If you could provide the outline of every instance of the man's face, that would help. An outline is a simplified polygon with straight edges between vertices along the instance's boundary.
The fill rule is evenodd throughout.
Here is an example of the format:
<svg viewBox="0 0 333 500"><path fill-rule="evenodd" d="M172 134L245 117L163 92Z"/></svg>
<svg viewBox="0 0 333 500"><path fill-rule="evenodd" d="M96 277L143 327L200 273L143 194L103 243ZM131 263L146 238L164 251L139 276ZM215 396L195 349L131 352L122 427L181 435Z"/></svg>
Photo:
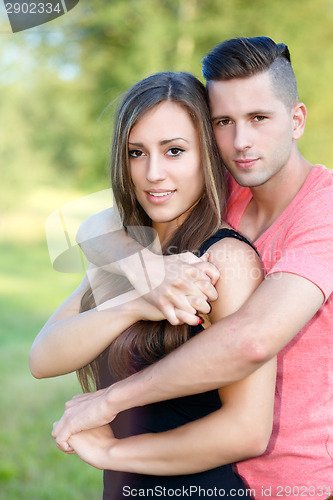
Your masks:
<svg viewBox="0 0 333 500"><path fill-rule="evenodd" d="M281 179L281 173L288 170L294 139L294 133L293 110L288 110L284 103L275 96L269 74L265 72L248 78L209 82L209 98L214 131L221 156L227 168L240 185L251 187L261 186L271 179Z"/></svg>

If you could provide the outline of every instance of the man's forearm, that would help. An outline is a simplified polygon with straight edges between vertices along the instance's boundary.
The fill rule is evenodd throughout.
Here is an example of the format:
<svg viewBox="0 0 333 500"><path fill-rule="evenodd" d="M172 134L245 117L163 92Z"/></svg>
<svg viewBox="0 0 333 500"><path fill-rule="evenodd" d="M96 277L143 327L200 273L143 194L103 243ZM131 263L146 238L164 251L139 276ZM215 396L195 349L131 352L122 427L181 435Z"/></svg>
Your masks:
<svg viewBox="0 0 333 500"><path fill-rule="evenodd" d="M112 407L118 413L134 406L141 406L155 402L198 393L224 386L241 379L259 367L260 363L245 359L246 347L236 337L235 333L225 334L222 339L221 328L222 324L216 323L206 331L201 333L158 362L143 370L111 386L106 393L107 400ZM223 320L223 327L232 332L235 328L232 317Z"/></svg>
<svg viewBox="0 0 333 500"><path fill-rule="evenodd" d="M284 273L284 278L279 280L272 278L265 280L239 311L219 321L152 366L110 387L106 393L108 405L117 413L126 409L176 397L198 393L225 386L248 375L277 354L313 316L319 308L323 299L321 291L306 279Z"/></svg>

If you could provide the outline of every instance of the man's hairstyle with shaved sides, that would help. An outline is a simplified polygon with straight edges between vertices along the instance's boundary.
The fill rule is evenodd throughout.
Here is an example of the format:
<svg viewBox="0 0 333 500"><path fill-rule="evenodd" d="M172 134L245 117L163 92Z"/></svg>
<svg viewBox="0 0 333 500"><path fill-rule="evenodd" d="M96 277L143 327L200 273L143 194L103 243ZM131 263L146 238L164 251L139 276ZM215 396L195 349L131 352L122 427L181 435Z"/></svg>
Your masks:
<svg viewBox="0 0 333 500"><path fill-rule="evenodd" d="M218 45L209 53L204 57L202 71L203 75L206 80L208 89L210 81L218 81L247 78L264 72L268 72L272 82L275 94L290 110L298 100L297 84L293 69L291 65L290 54L288 47L282 43L277 44L271 39L267 37L254 37L250 38L240 37L227 40Z"/></svg>

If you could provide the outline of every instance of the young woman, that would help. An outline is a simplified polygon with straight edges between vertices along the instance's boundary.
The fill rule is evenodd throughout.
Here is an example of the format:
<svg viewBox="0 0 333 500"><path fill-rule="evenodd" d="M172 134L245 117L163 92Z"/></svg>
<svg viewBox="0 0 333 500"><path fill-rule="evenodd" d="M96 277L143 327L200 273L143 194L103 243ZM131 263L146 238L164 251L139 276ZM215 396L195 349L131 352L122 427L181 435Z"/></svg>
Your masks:
<svg viewBox="0 0 333 500"><path fill-rule="evenodd" d="M52 316L38 335L31 350L30 365L33 374L38 377L54 376L77 370L83 387L88 390L90 379L99 390L153 363L197 334L204 335L204 329L222 317L233 314L247 299L264 277L260 261L255 251L245 239L221 223L226 191L221 161L214 141L204 86L195 78L187 73L160 73L147 78L132 87L124 97L119 107L114 130L111 164L111 178L115 201L125 228L131 228L131 235L140 245L156 247L158 240L164 254L177 253L187 250L201 255L208 250L211 262L221 271L216 287L218 297L207 311L203 324L174 326L170 325L157 310L142 297L134 296L133 300L108 308L111 299L130 289L129 282L124 278L97 270L92 280L85 279L79 287ZM69 444L83 460L98 468L104 469L104 499L118 500L127 496L188 496L198 498L212 489L215 496L232 496L240 499L248 494L239 476L233 472L232 463L264 452L271 432L275 381L275 362L270 362L242 381L221 389L132 409L118 415L110 425L82 432L71 437ZM152 228L158 238L148 241L146 228ZM96 306L102 303L103 312Z"/></svg>

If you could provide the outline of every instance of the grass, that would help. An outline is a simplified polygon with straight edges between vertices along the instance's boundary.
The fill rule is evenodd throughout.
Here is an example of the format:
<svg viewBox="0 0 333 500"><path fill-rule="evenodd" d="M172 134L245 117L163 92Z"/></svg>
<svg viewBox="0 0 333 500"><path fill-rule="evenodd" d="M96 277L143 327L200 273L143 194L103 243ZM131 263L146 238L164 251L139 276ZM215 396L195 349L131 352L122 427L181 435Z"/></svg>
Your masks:
<svg viewBox="0 0 333 500"><path fill-rule="evenodd" d="M78 193L59 193L51 189L44 189L23 200L20 205L9 213L2 214L1 225L2 236L0 246L0 375L2 383L0 414L0 498L12 500L99 500L102 496L102 473L80 461L77 456L67 456L58 450L50 434L53 422L62 415L64 403L81 390L74 374L47 380L36 380L31 376L28 365L28 353L33 340L43 324L56 307L75 287L81 279L80 275L58 273L52 269L44 236L44 222L49 213L63 203L65 198L74 200Z"/></svg>

